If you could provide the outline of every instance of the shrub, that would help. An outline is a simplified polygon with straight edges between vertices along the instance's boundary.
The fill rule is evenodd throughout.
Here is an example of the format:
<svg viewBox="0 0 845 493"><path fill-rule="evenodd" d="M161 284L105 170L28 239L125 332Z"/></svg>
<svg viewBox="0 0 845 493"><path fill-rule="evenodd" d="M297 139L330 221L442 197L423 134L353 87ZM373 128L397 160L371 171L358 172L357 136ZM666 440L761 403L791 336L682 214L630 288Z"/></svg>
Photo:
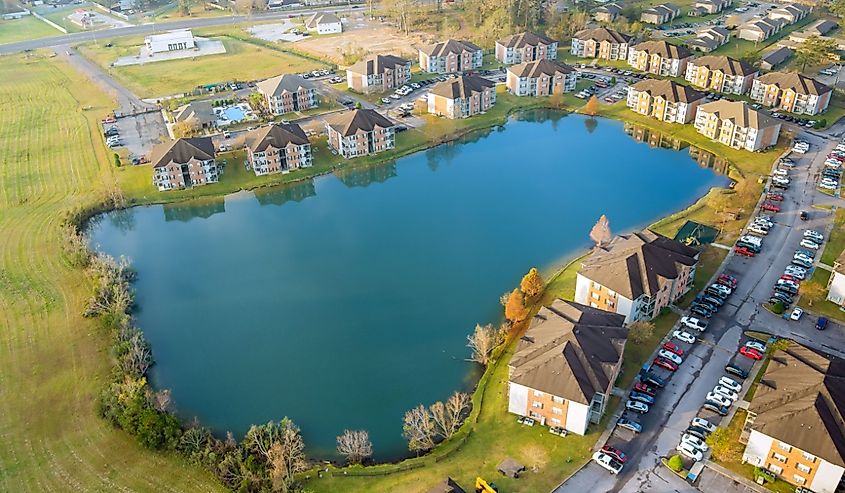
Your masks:
<svg viewBox="0 0 845 493"><path fill-rule="evenodd" d="M669 468L676 472L680 472L684 467L682 458L677 453L668 460L667 464Z"/></svg>
<svg viewBox="0 0 845 493"><path fill-rule="evenodd" d="M783 302L777 302L772 306L771 311L776 314L779 315L783 314L786 308Z"/></svg>

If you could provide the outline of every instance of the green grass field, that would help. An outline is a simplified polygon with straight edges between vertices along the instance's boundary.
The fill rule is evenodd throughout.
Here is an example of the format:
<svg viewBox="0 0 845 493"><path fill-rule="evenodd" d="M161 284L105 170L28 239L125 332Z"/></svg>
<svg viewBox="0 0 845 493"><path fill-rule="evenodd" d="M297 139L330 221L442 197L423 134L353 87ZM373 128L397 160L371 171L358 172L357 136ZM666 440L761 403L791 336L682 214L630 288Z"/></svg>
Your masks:
<svg viewBox="0 0 845 493"><path fill-rule="evenodd" d="M0 20L0 44L10 43L35 39L53 36L58 36L64 33L50 26L46 23L32 16L27 16L23 18L15 20Z"/></svg>
<svg viewBox="0 0 845 493"><path fill-rule="evenodd" d="M221 491L216 480L205 472L185 465L177 458L146 451L125 433L112 429L96 415L94 403L110 371L108 336L80 314L89 288L81 271L69 267L61 256L59 226L63 211L102 199L106 187L113 182L109 161L99 137L98 119L114 106L111 100L73 69L53 59L25 59L20 56L0 57L0 97L5 109L0 114L0 258L0 426L4 440L0 452L0 491L16 492L71 491Z"/></svg>
<svg viewBox="0 0 845 493"><path fill-rule="evenodd" d="M109 71L111 75L140 97L166 96L190 91L199 85L235 80L254 80L272 77L285 73L297 73L323 67L320 63L294 55L244 42L223 38L227 53L201 57L110 68L111 64L120 57L137 55L143 40L139 38L118 38L111 40L104 39L96 43L87 43L79 47L81 53ZM112 46L106 47L109 42Z"/></svg>

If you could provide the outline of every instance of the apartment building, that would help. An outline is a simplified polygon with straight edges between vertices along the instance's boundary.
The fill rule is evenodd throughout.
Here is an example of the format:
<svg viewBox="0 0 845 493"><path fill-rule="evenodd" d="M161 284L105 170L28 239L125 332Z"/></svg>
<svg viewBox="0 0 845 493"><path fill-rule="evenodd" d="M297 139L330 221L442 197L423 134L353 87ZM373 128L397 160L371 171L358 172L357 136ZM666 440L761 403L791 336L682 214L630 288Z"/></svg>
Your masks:
<svg viewBox="0 0 845 493"><path fill-rule="evenodd" d="M496 94L495 83L478 76L472 75L470 76L458 76L434 85L428 95L428 112L439 116L443 116L453 119L470 117L485 112L496 103Z"/></svg>
<svg viewBox="0 0 845 493"><path fill-rule="evenodd" d="M775 20L782 20L789 24L794 24L805 18L811 12L811 8L798 4L790 4L770 11L768 15L769 18Z"/></svg>
<svg viewBox="0 0 845 493"><path fill-rule="evenodd" d="M571 41L571 48L570 52L572 55L584 58L596 58L608 60L625 60L627 59L631 37L611 29L603 28L597 28L593 29L585 29L578 32L574 35Z"/></svg>
<svg viewBox="0 0 845 493"><path fill-rule="evenodd" d="M833 270L828 282L828 292L826 299L840 306L845 306L845 251L843 251L834 262Z"/></svg>
<svg viewBox="0 0 845 493"><path fill-rule="evenodd" d="M666 3L642 10L640 21L644 23L659 25L669 22L681 15L681 10L672 4L668 3Z"/></svg>
<svg viewBox="0 0 845 493"><path fill-rule="evenodd" d="M400 87L410 81L411 73L411 61L391 55L375 55L363 59L349 67L346 72L348 88L362 93L385 92Z"/></svg>
<svg viewBox="0 0 845 493"><path fill-rule="evenodd" d="M701 30L696 37L690 40L686 43L690 49L703 52L710 52L726 44L730 41L730 31L722 27L716 26Z"/></svg>
<svg viewBox="0 0 845 493"><path fill-rule="evenodd" d="M649 320L660 314L661 310L688 292L692 287L700 253L695 249L646 229L639 232L616 236L607 244L596 248L582 264L576 278L575 302L624 315L627 324L638 320Z"/></svg>
<svg viewBox="0 0 845 493"><path fill-rule="evenodd" d="M495 56L497 61L508 65L534 61L543 59L550 60L555 60L557 56L558 42L543 35L530 32L524 32L517 34L511 35L497 41L495 48Z"/></svg>
<svg viewBox="0 0 845 493"><path fill-rule="evenodd" d="M187 123L193 129L197 131L208 130L216 128L217 124L217 117L213 110L211 101L205 100L203 101L193 101L179 107L170 114L170 118L166 125L169 136L173 139L177 138L174 132L174 125L181 122Z"/></svg>
<svg viewBox="0 0 845 493"><path fill-rule="evenodd" d="M531 96L540 97L574 91L578 80L576 71L571 67L561 62L546 60L539 60L508 67L506 87L513 94L519 96Z"/></svg>
<svg viewBox="0 0 845 493"><path fill-rule="evenodd" d="M744 62L725 56L705 56L693 59L688 62L684 79L696 87L712 91L741 95L750 91L754 79L760 72Z"/></svg>
<svg viewBox="0 0 845 493"><path fill-rule="evenodd" d="M792 56L794 52L792 49L781 47L773 47L761 53L761 58L759 64L760 67L765 70L772 70L782 64Z"/></svg>
<svg viewBox="0 0 845 493"><path fill-rule="evenodd" d="M748 408L741 439L746 444L742 462L766 469L788 483L815 493L834 493L845 488L843 477L845 470L845 362L835 357L827 357L791 341L785 350L778 350L772 355Z"/></svg>
<svg viewBox="0 0 845 493"><path fill-rule="evenodd" d="M310 109L318 106L316 90L312 83L295 74L283 74L257 83L257 91L263 95L266 109L271 115L281 115L292 112Z"/></svg>
<svg viewBox="0 0 845 493"><path fill-rule="evenodd" d="M722 11L726 8L732 5L732 0L697 0L693 6L693 10L689 13L697 15L710 15L718 13Z"/></svg>
<svg viewBox="0 0 845 493"><path fill-rule="evenodd" d="M623 9L616 3L611 3L598 7L594 12L594 19L598 22L611 23L615 21L622 12Z"/></svg>
<svg viewBox="0 0 845 493"><path fill-rule="evenodd" d="M780 32L787 23L781 19L756 18L742 24L737 28L738 32L737 38L759 43Z"/></svg>
<svg viewBox="0 0 845 493"><path fill-rule="evenodd" d="M153 184L161 191L186 188L218 182L218 170L215 158L215 149L211 137L195 137L178 139L156 145L151 152L150 162L153 169Z"/></svg>
<svg viewBox="0 0 845 493"><path fill-rule="evenodd" d="M637 44L628 50L628 64L638 70L662 76L682 77L685 73L687 63L693 56L691 51L684 47L671 44L665 41L652 40Z"/></svg>
<svg viewBox="0 0 845 493"><path fill-rule="evenodd" d="M451 39L419 50L419 63L422 70L426 72L443 74L448 73L457 73L477 69L483 64L483 52L481 48L467 41L455 40Z"/></svg>
<svg viewBox="0 0 845 493"><path fill-rule="evenodd" d="M704 94L687 86L663 79L645 79L629 87L627 99L627 106L635 112L647 116L652 117L664 122L684 124L690 122L694 117L698 106L704 99Z"/></svg>
<svg viewBox="0 0 845 493"><path fill-rule="evenodd" d="M781 125L780 121L753 109L744 102L736 102L725 100L721 100L700 105L697 111L694 124L697 131L710 139L731 147L751 151L757 151L773 146L777 143Z"/></svg>
<svg viewBox="0 0 845 493"><path fill-rule="evenodd" d="M267 125L246 133L245 144L249 164L256 176L278 173L285 173L312 165L312 155L310 142L305 133L300 126L294 123Z"/></svg>
<svg viewBox="0 0 845 493"><path fill-rule="evenodd" d="M370 109L353 109L327 118L326 127L329 146L340 155L348 159L360 156L373 154L395 148L395 124L374 110Z"/></svg>
<svg viewBox="0 0 845 493"><path fill-rule="evenodd" d="M542 425L563 428L573 433L584 435L589 425L599 423L608 403L613 385L620 370L627 338L627 329L623 326L625 317L615 313L558 299L549 306L541 308L520 340L509 363L508 390L508 411L514 414L531 417Z"/></svg>
<svg viewBox="0 0 845 493"><path fill-rule="evenodd" d="M824 112L828 107L832 93L831 88L813 79L795 72L770 72L756 78L752 85L750 96L754 101L768 107L774 107L784 111L801 114L814 115Z"/></svg>

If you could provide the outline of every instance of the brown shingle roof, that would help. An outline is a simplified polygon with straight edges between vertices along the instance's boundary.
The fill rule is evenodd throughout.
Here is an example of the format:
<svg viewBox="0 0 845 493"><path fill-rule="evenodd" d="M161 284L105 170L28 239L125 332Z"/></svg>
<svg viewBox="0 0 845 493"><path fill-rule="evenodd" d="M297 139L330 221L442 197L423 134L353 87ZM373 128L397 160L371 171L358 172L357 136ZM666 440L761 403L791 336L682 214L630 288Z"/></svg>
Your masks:
<svg viewBox="0 0 845 493"><path fill-rule="evenodd" d="M506 47L521 48L528 46L536 46L541 44L548 45L556 42L549 37L531 32L524 32L508 36L497 41L497 44L500 44Z"/></svg>
<svg viewBox="0 0 845 493"><path fill-rule="evenodd" d="M773 355L751 402L748 411L756 414L752 429L779 440L834 464L845 467L845 361L832 357L826 357L796 343L791 343L785 351L778 351Z"/></svg>
<svg viewBox="0 0 845 493"><path fill-rule="evenodd" d="M699 111L715 114L721 120L729 120L741 127L760 129L779 125L778 121L762 112L754 110L744 102L738 102L726 100L720 100L703 104L699 107Z"/></svg>
<svg viewBox="0 0 845 493"><path fill-rule="evenodd" d="M361 60L348 68L348 70L358 74L368 75L379 74L383 73L387 69L394 69L398 66L407 65L411 61L392 55L375 55Z"/></svg>
<svg viewBox="0 0 845 493"><path fill-rule="evenodd" d="M811 78L807 77L795 72L772 72L759 76L758 79L762 83L769 85L773 84L782 90L789 89L801 94L822 95L831 91L831 88Z"/></svg>
<svg viewBox="0 0 845 493"><path fill-rule="evenodd" d="M482 49L470 42L462 40L456 40L450 39L422 49L420 50L430 56L444 56L450 54L459 54L465 51L469 51L474 52Z"/></svg>
<svg viewBox="0 0 845 493"><path fill-rule="evenodd" d="M658 292L665 283L678 277L680 270L679 265L691 266L697 263L698 251L681 243L644 229L643 231L614 237L609 244L593 251L589 258L584 262L579 274L612 290L633 301L644 294L651 296Z"/></svg>
<svg viewBox="0 0 845 493"><path fill-rule="evenodd" d="M274 96L278 96L286 92L292 93L296 92L301 88L309 89L314 87L311 83L300 76L293 74L284 74L257 83L257 87L260 92L266 95Z"/></svg>
<svg viewBox="0 0 845 493"><path fill-rule="evenodd" d="M597 28L593 29L585 29L578 32L572 37L583 41L590 40L598 42L606 41L613 43L626 44L630 41L631 36L623 34L611 29L603 28Z"/></svg>
<svg viewBox="0 0 845 493"><path fill-rule="evenodd" d="M431 90L431 94L444 97L449 99L464 98L468 98L474 93L481 93L486 89L495 88L495 83L481 77L472 75L463 75L436 84Z"/></svg>
<svg viewBox="0 0 845 493"><path fill-rule="evenodd" d="M696 66L702 66L707 67L710 71L719 70L728 75L737 75L746 76L758 72L752 66L744 62L725 56L711 55L693 59L690 63Z"/></svg>
<svg viewBox="0 0 845 493"><path fill-rule="evenodd" d="M618 15L622 13L623 9L619 5L615 3L611 3L598 7L595 12L614 14Z"/></svg>
<svg viewBox="0 0 845 493"><path fill-rule="evenodd" d="M614 377L613 371L622 355L628 332L623 326L625 316L558 299L548 307L542 307L532 321L531 326L520 340L509 364L512 369L511 382L583 404L589 404L596 392L605 392Z"/></svg>
<svg viewBox="0 0 845 493"><path fill-rule="evenodd" d="M637 51L644 51L650 55L657 54L664 58L675 59L682 59L692 56L692 53L686 48L682 46L674 45L665 41L653 40L637 44L637 45L632 48Z"/></svg>
<svg viewBox="0 0 845 493"><path fill-rule="evenodd" d="M645 79L633 85L632 88L637 91L649 93L652 97L660 97L671 102L693 102L704 98L704 94L688 86L676 83L670 80L660 79Z"/></svg>
<svg viewBox="0 0 845 493"><path fill-rule="evenodd" d="M561 62L553 61L543 59L535 61L522 63L508 68L508 71L519 77L527 77L534 78L542 75L546 75L552 77L559 73L564 74L568 74L574 72L573 68Z"/></svg>
<svg viewBox="0 0 845 493"><path fill-rule="evenodd" d="M199 124L207 124L216 121L217 118L213 110L211 101L205 100L207 101L194 101L178 108L173 114L174 120L178 122L185 121L194 118Z"/></svg>
<svg viewBox="0 0 845 493"><path fill-rule="evenodd" d="M301 145L308 144L309 141L305 133L299 125L294 123L281 123L258 128L248 133L245 138L246 145L254 152L264 152L269 146L278 149L286 147L288 144Z"/></svg>
<svg viewBox="0 0 845 493"><path fill-rule="evenodd" d="M376 127L385 128L393 127L394 125L391 121L376 111L371 109L356 109L343 112L329 119L328 122L329 127L338 132L344 137L353 135L360 130L367 132L374 130Z"/></svg>
<svg viewBox="0 0 845 493"><path fill-rule="evenodd" d="M426 493L465 493L465 490L460 487L453 479L449 477L447 479L428 490Z"/></svg>
<svg viewBox="0 0 845 493"><path fill-rule="evenodd" d="M174 140L157 145L152 149L150 161L154 168L165 166L171 162L179 164L184 164L193 159L203 161L214 159L215 155L215 150L211 137L195 137L193 138L183 138Z"/></svg>

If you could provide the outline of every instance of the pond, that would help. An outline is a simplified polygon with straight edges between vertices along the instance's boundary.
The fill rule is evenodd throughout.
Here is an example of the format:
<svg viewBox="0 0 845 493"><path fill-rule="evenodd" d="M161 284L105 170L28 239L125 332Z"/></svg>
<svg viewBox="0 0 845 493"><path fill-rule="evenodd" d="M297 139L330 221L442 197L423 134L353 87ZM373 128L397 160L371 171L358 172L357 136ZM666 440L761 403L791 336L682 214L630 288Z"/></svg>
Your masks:
<svg viewBox="0 0 845 493"><path fill-rule="evenodd" d="M401 427L403 412L418 404L444 400L456 389L471 390L479 373L467 360L466 336L477 323L497 322L502 314L498 296L512 289L532 265L548 270L589 247L588 232L601 214L608 214L614 233L637 229L691 204L712 187L726 185L728 180L695 161L708 162L700 152L613 121L543 111L522 113L505 125L377 167L349 170L284 187L260 190L197 203L147 206L105 214L89 227L93 245L112 255L129 257L137 270L137 321L151 342L156 362L150 375L155 388L170 388L178 414L187 421L195 417L221 435L230 430L240 437L250 425L289 416L301 427L311 457L334 458L335 437L345 429L368 429L378 459L395 459L407 453Z"/></svg>

